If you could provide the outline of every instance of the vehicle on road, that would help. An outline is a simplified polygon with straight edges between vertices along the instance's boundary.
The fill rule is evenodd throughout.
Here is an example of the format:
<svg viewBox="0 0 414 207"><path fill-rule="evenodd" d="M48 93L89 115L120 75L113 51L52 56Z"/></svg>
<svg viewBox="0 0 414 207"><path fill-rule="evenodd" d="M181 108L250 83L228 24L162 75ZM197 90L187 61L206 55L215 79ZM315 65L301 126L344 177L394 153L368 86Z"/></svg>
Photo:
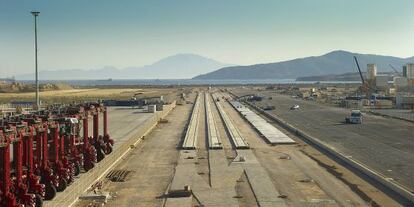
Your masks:
<svg viewBox="0 0 414 207"><path fill-rule="evenodd" d="M362 114L360 110L352 110L351 112L351 116L345 118L345 122L348 124L362 124L363 118Z"/></svg>
<svg viewBox="0 0 414 207"><path fill-rule="evenodd" d="M300 108L300 106L296 104L294 105L289 109L291 110L295 110Z"/></svg>
<svg viewBox="0 0 414 207"><path fill-rule="evenodd" d="M268 110L268 111L276 109L275 108L275 106L271 105L269 105L264 107L263 106L263 110Z"/></svg>

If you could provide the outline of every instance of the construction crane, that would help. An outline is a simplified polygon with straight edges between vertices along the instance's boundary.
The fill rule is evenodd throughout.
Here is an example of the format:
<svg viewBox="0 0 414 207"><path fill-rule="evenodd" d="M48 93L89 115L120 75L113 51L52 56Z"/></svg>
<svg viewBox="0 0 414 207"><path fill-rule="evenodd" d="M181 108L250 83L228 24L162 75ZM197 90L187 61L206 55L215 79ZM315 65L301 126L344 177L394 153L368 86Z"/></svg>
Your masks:
<svg viewBox="0 0 414 207"><path fill-rule="evenodd" d="M367 97L369 97L371 93L376 91L376 89L371 87L369 82L365 81L365 80L363 76L362 72L360 68L358 60L356 56L353 56L359 73L362 83L361 87L361 91L366 94Z"/></svg>
<svg viewBox="0 0 414 207"><path fill-rule="evenodd" d="M361 70L356 56L353 56L356 64L357 66L357 68L359 72L361 80L362 80L362 84L365 85L365 81L363 77L362 72Z"/></svg>

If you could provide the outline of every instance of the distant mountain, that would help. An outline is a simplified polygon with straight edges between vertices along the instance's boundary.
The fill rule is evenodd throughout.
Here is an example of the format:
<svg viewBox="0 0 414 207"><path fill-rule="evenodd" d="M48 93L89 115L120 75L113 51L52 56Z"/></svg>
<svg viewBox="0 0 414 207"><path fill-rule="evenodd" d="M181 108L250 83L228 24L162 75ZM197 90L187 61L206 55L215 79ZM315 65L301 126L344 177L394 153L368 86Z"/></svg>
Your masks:
<svg viewBox="0 0 414 207"><path fill-rule="evenodd" d="M358 72L354 61L353 56L357 56L362 70L365 71L368 63L376 63L379 72L388 72L393 70L389 67L389 63L400 70L403 65L409 62L414 62L414 57L408 58L401 58L389 56L351 53L346 51L338 50L339 51L334 51L321 56L315 56L274 63L250 65L248 66L239 66L225 67L215 71L194 77L194 79L295 79L299 77L310 76L333 75L347 73Z"/></svg>
<svg viewBox="0 0 414 207"><path fill-rule="evenodd" d="M87 70L83 69L56 70L54 71L39 71L39 77L42 80L71 80L94 79L110 79L108 78L117 79L185 79L193 77L197 75L210 72L230 65L228 64L224 64L209 58L193 54L178 54L176 55L170 56L160 60L150 65L139 67L132 67L121 69L116 68L111 66L107 66L99 69L91 69ZM15 79L22 80L30 80L34 78L34 74L25 74L23 75L17 75Z"/></svg>
<svg viewBox="0 0 414 207"><path fill-rule="evenodd" d="M224 64L214 60L208 58L193 54L180 54L172 56L159 60L151 65L138 68L127 68L122 71L126 74L133 74L139 71L139 74L137 74L137 78L145 77L145 79L149 78L154 79L180 79L191 78L197 75L213 71L226 66L229 66L229 64Z"/></svg>

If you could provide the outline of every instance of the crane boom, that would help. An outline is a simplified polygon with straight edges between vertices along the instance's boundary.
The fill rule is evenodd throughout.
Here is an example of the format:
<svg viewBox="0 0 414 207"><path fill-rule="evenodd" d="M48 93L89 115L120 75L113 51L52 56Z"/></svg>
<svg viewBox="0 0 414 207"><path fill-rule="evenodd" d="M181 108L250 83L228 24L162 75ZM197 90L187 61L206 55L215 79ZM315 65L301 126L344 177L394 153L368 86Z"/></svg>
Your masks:
<svg viewBox="0 0 414 207"><path fill-rule="evenodd" d="M390 64L389 65L394 71L394 72L398 74L399 73L397 69Z"/></svg>
<svg viewBox="0 0 414 207"><path fill-rule="evenodd" d="M358 61L356 56L353 56L358 69L362 82L363 85L365 85L365 81L362 74Z"/></svg>

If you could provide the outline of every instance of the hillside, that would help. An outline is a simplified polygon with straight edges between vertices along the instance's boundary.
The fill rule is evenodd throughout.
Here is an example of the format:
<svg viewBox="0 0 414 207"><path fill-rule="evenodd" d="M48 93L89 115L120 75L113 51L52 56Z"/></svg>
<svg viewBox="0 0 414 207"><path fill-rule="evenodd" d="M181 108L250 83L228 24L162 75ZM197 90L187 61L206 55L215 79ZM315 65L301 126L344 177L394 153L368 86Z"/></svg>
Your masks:
<svg viewBox="0 0 414 207"><path fill-rule="evenodd" d="M65 80L106 79L112 78L113 79L184 79L193 77L197 75L210 72L229 65L228 64L224 64L209 58L193 54L178 54L164 58L150 65L139 67L132 67L121 69L115 68L117 67L108 66L98 69L73 69L65 70L43 71L39 71L39 80ZM34 74L25 74L23 75L16 75L16 79L21 80L31 80L34 78Z"/></svg>
<svg viewBox="0 0 414 207"><path fill-rule="evenodd" d="M337 50L321 56L315 56L274 63L250 65L248 66L237 66L227 67L205 74L194 77L194 79L295 79L299 77L311 76L332 75L357 72L353 56L357 56L362 70L366 71L366 64L371 63L377 64L379 72L387 72L392 71L389 65L390 64L401 70L403 65L409 62L414 62L414 57L408 58L403 58L388 56L365 54L360 54Z"/></svg>
<svg viewBox="0 0 414 207"><path fill-rule="evenodd" d="M313 76L309 76L299 77L295 80L298 81L361 81L360 74L357 72L353 73L348 73L332 75L327 75ZM380 73L377 75L387 75L391 78L388 79L391 81L394 74L396 73L390 72L386 73ZM364 78L366 78L366 73L363 73Z"/></svg>

